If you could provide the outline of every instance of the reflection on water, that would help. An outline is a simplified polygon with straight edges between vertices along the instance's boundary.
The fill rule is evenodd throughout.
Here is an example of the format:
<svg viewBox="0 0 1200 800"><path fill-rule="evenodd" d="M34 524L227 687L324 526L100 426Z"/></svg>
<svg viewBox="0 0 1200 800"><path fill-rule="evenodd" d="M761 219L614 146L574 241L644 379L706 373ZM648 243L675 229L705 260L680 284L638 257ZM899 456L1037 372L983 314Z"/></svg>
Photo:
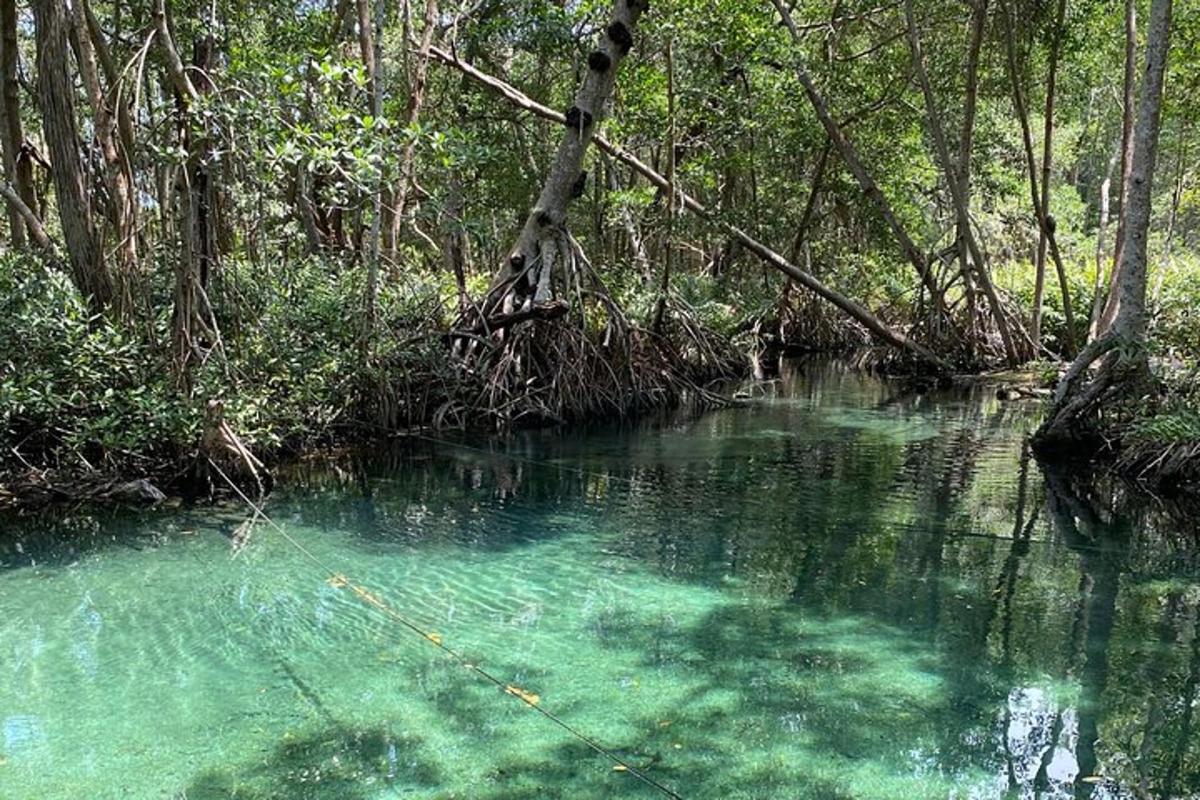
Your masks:
<svg viewBox="0 0 1200 800"><path fill-rule="evenodd" d="M1200 568L1196 531L1160 503L1041 468L1022 454L1036 407L996 402L988 391L910 394L829 363L790 368L767 398L748 407L655 425L414 448L352 464L297 473L289 491L272 496L267 511L316 556L361 581L501 678L538 694L547 706L687 798L1182 798L1200 794L1200 634ZM656 796L580 744L327 582L280 537L232 506L8 525L0 544L0 798L494 798Z"/></svg>

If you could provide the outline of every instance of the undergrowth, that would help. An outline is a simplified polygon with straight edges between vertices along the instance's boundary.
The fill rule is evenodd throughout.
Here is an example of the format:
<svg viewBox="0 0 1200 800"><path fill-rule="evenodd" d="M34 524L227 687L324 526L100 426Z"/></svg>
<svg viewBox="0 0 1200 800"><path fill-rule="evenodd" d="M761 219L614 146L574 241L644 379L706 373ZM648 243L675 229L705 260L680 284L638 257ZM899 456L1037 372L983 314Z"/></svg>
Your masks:
<svg viewBox="0 0 1200 800"><path fill-rule="evenodd" d="M0 466L8 469L79 466L90 469L128 470L183 458L198 445L207 400L222 399L229 423L250 446L270 454L332 440L353 426L362 386L367 382L361 348L361 290L355 271L315 260L290 264L285 281L262 281L254 265L225 263L217 288L233 301L221 304L229 310L219 320L225 346L191 371L184 386L170 367L170 314L162 313L128 326L90 313L67 279L26 258L0 258L0 421L8 445L0 456ZM436 285L409 294L385 296L386 321L403 327L407 312L425 314Z"/></svg>
<svg viewBox="0 0 1200 800"><path fill-rule="evenodd" d="M455 362L448 337L458 296L451 276L438 273L387 283L381 293L376 327L368 337L363 315L363 269L332 259L308 259L275 266L227 261L213 279L223 345L181 379L172 368L169 311L132 322L92 314L67 279L29 258L0 256L0 424L7 444L0 454L0 476L55 470L154 476L197 457L209 400L222 401L225 420L249 449L267 459L419 425L482 427L563 422L585 417L624 415L680 403L691 388L737 373L744 361L730 343L740 310L704 296L704 290L685 291L697 304L676 297L664 336L651 335L616 306L602 314L593 306L582 329L554 323L535 335L548 346L513 363L514 380L498 393L495 378ZM166 279L146 279L146 292L169 295ZM167 309L170 301L148 296L142 307ZM639 316L643 310L631 292L630 301Z"/></svg>

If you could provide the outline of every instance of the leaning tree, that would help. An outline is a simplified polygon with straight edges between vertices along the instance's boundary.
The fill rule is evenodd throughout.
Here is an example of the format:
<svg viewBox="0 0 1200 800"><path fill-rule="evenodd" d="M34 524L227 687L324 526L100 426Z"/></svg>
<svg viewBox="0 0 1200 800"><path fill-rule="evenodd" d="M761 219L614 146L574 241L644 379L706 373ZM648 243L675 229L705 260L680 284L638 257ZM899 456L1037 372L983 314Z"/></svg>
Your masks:
<svg viewBox="0 0 1200 800"><path fill-rule="evenodd" d="M1123 211L1125 234L1118 271L1119 310L1111 326L1083 349L1062 378L1056 391L1052 412L1035 434L1035 445L1044 450L1096 441L1100 430L1100 418L1105 409L1143 394L1150 382L1147 342L1146 283L1147 269L1147 241L1151 211L1151 193L1157 150L1165 71L1171 31L1172 0L1152 0L1148 27L1143 90L1134 136L1132 169Z"/></svg>
<svg viewBox="0 0 1200 800"><path fill-rule="evenodd" d="M633 49L635 26L649 4L644 0L614 0L609 21L586 60L587 69L571 106L562 117L564 130L538 196L516 240L480 302L468 306L457 321L452 337L459 361L483 381L481 395L446 405L440 415L485 409L503 422L529 415L553 420L569 416L585 416L598 409L618 413L662 401L686 387L687 379L676 367L678 362L658 338L636 330L604 287L568 228L568 208L587 188L585 158L612 96L620 64ZM596 309L592 319L606 319L606 332L598 341L590 335L587 305Z"/></svg>

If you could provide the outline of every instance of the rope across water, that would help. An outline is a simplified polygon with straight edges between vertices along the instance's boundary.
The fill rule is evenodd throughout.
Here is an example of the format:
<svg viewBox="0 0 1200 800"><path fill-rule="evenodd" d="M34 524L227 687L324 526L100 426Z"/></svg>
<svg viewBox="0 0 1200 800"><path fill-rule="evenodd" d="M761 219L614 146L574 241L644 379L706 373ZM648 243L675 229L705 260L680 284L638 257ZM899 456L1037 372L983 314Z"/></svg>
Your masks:
<svg viewBox="0 0 1200 800"><path fill-rule="evenodd" d="M302 544L269 517L264 510L243 492L215 462L208 462L216 472L250 508L288 543L324 574L326 583L337 589L348 589L360 602L382 613L406 630L438 649L445 655L485 681L492 684L554 724L595 752L612 762L618 770L629 774L673 800L685 800L678 793L634 766L542 705L539 696L504 681L448 645L439 634L426 630L388 603L379 595L369 590L346 575L334 569Z"/></svg>

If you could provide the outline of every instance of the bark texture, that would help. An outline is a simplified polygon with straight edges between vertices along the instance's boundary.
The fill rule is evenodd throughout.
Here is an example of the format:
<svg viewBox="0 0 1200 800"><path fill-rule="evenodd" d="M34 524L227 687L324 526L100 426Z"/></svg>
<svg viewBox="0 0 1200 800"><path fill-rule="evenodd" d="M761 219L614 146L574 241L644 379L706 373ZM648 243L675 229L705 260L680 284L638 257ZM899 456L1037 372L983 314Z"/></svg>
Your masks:
<svg viewBox="0 0 1200 800"><path fill-rule="evenodd" d="M1147 382L1149 371L1146 350L1147 243L1151 211L1151 194L1157 154L1165 71L1171 32L1172 0L1152 0L1147 36L1145 78L1133 142L1133 159L1127 196L1126 235L1121 258L1118 287L1120 307L1111 328L1082 351L1060 382L1051 414L1035 436L1035 443L1043 450L1080 441L1094 441L1097 437L1096 411L1106 402L1117 403L1134 399ZM1103 357L1104 361L1094 378L1084 381L1092 364Z"/></svg>
<svg viewBox="0 0 1200 800"><path fill-rule="evenodd" d="M1135 0L1125 0L1125 66L1123 90L1122 161L1120 192L1120 210L1118 218L1114 252L1107 299L1097 327L1098 335L1108 331L1118 314L1121 298L1120 286L1124 247L1128 222L1129 193L1132 187L1132 175L1135 143L1134 136L1135 113L1134 109L1137 91L1137 28Z"/></svg>
<svg viewBox="0 0 1200 800"><path fill-rule="evenodd" d="M33 178L33 161L28 152L21 119L20 87L18 80L17 8L15 0L0 0L0 115L0 143L3 153L4 175L25 207L34 213L35 218L40 219L40 205ZM10 201L9 206L10 227L13 244L17 247L23 246L26 240L27 225L21 211Z"/></svg>
<svg viewBox="0 0 1200 800"><path fill-rule="evenodd" d="M576 193L576 186L583 171L585 155L606 112L606 107L613 90L620 64L631 50L637 23L645 8L645 0L617 0L613 5L611 21L602 34L597 48L588 59L589 68L565 117L566 126L555 157L537 200L527 217L516 243L496 279L495 287L511 285L519 291L494 293L490 300L512 305L518 295L535 304L547 302L554 297L555 267L563 251L567 210Z"/></svg>
<svg viewBox="0 0 1200 800"><path fill-rule="evenodd" d="M114 298L115 288L114 280L105 263L80 153L80 139L77 127L74 103L74 90L71 71L70 25L64 0L36 0L33 4L37 43L38 91L43 117L43 129L51 161L57 204L73 281L95 312L106 310Z"/></svg>

